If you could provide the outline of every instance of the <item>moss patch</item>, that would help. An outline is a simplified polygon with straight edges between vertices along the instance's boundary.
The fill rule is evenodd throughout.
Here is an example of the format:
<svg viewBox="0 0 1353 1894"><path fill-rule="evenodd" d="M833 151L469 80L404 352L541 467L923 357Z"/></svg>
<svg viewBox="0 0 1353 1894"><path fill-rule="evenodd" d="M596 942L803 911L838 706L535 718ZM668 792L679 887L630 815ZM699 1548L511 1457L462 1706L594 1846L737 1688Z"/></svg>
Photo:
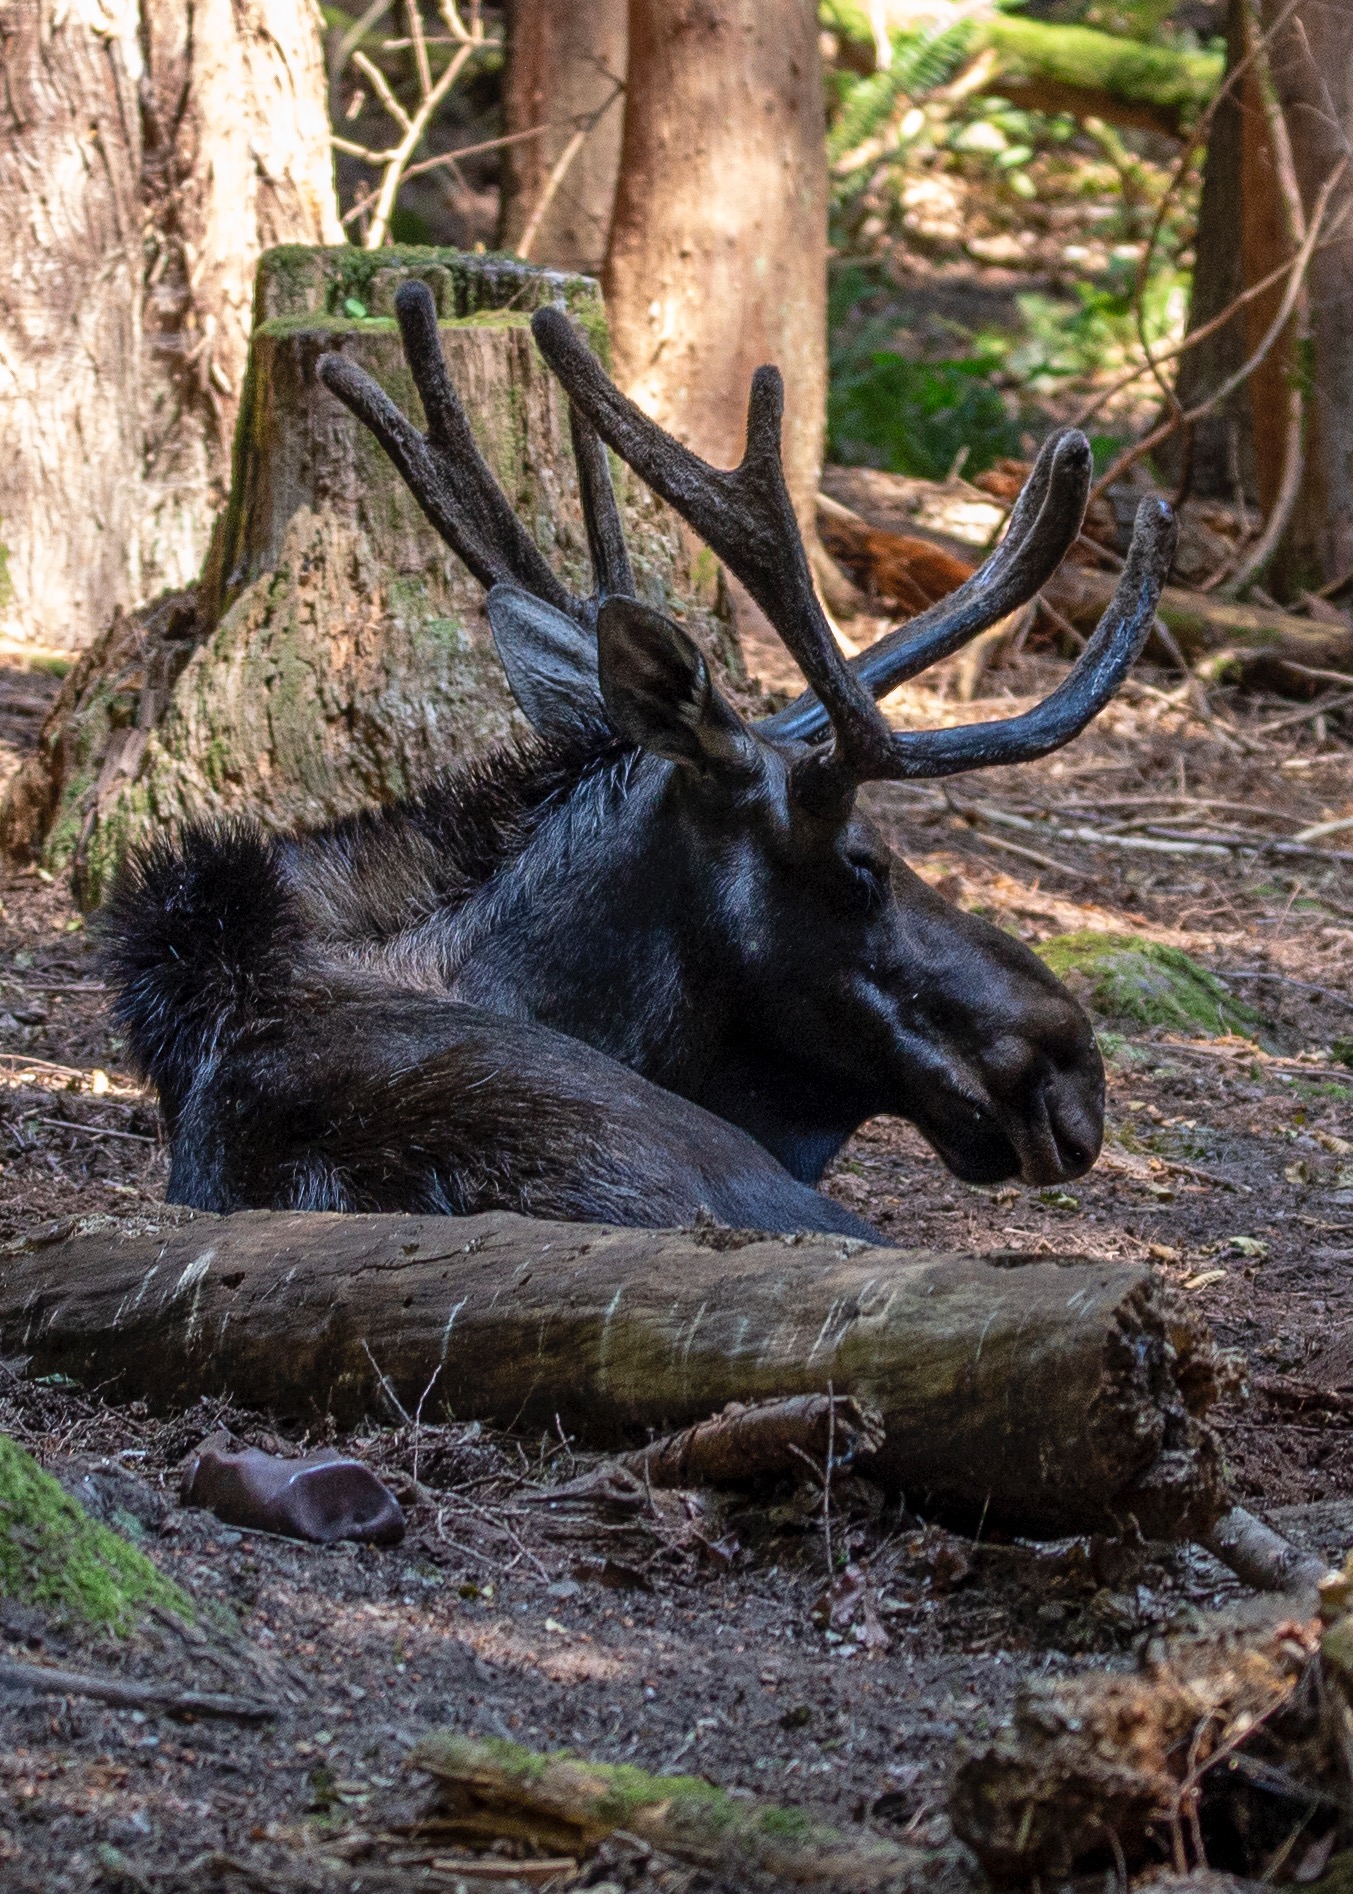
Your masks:
<svg viewBox="0 0 1353 1894"><path fill-rule="evenodd" d="M1101 1014L1139 1024L1212 1035L1235 1034L1258 1039L1263 1017L1233 997L1225 986L1182 950L1131 936L1086 930L1049 939L1036 950L1052 972L1082 992Z"/></svg>
<svg viewBox="0 0 1353 1894"><path fill-rule="evenodd" d="M542 1844L570 1845L570 1833L589 1847L615 1829L630 1829L685 1856L694 1848L704 1859L712 1850L727 1861L740 1857L759 1869L797 1854L821 1857L845 1852L861 1861L873 1850L892 1856L888 1844L848 1837L790 1806L741 1801L701 1777L653 1774L632 1765L595 1763L565 1751L543 1754L502 1739L479 1740L448 1731L426 1737L413 1752L411 1763L440 1781L452 1820L467 1802L479 1813L494 1810L494 1832L529 1837Z"/></svg>
<svg viewBox="0 0 1353 1894"><path fill-rule="evenodd" d="M120 1632L130 1631L143 1608L156 1604L192 1621L195 1615L191 1601L140 1552L118 1534L93 1520L33 1459L6 1436L0 1434L0 1595L74 1616L92 1625Z"/></svg>

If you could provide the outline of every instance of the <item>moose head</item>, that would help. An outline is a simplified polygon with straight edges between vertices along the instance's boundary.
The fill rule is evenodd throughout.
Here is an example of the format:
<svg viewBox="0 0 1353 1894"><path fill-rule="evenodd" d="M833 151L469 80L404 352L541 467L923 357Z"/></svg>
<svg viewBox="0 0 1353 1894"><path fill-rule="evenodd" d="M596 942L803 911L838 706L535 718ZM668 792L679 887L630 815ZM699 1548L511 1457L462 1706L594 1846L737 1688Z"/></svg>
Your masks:
<svg viewBox="0 0 1353 1894"><path fill-rule="evenodd" d="M997 550L957 592L846 662L819 603L781 469L782 378L769 366L753 377L744 458L732 471L710 466L647 418L615 387L561 308L542 308L531 320L536 343L567 394L595 592L575 597L551 570L484 463L446 370L431 293L411 281L395 297L404 346L428 422L423 435L364 371L337 352L321 357L319 376L379 438L435 528L488 590L487 616L516 701L547 744L601 728L633 752L622 795L589 803L545 863L524 858L512 882L496 889L493 921L456 963L456 996L581 1038L751 1133L799 1179L812 1182L859 1123L882 1112L908 1118L963 1180L1047 1183L1080 1175L1096 1160L1102 1135L1103 1069L1088 1020L1071 996L1023 944L944 901L893 856L858 796L869 781L933 778L1042 756L1073 739L1111 698L1142 649L1174 550L1175 523L1163 502L1144 499L1115 598L1065 681L1030 711L1004 720L926 731L891 730L876 701L1038 594L1080 531L1092 466L1085 436L1065 429L1046 442ZM638 598L609 472L608 446L691 526L753 597L802 670L810 689L781 713L749 724L718 691L699 647L677 623Z"/></svg>

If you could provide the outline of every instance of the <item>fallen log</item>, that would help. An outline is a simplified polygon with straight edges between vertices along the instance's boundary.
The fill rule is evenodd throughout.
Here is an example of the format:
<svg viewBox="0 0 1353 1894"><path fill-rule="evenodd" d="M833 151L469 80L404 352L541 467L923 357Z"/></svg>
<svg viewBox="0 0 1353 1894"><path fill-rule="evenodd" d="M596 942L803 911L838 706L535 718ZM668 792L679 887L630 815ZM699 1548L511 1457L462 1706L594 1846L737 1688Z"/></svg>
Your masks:
<svg viewBox="0 0 1353 1894"><path fill-rule="evenodd" d="M0 1350L28 1356L30 1374L63 1374L166 1410L217 1393L292 1416L329 1413L346 1425L394 1400L406 1411L524 1425L564 1423L591 1446L634 1446L652 1432L693 1425L730 1403L835 1391L879 1412L886 1436L868 1471L918 1509L968 1528L982 1519L1035 1536L1118 1529L1133 1517L1146 1535L1200 1537L1224 1507L1219 1449L1203 1417L1217 1390L1218 1355L1204 1323L1157 1272L1136 1264L906 1253L833 1237L774 1238L719 1229L655 1231L541 1223L502 1212L464 1219L248 1211L226 1218L179 1213L151 1232L106 1227L0 1256Z"/></svg>
<svg viewBox="0 0 1353 1894"><path fill-rule="evenodd" d="M819 524L824 540L861 589L910 617L955 589L976 569L977 555L965 559L954 540L948 548L900 529L911 518L929 522L943 517L946 486L864 469L828 469L833 492L821 496ZM1315 694L1309 671L1353 674L1353 627L1227 599L1183 586L1166 586L1157 613L1183 656L1193 666L1207 658L1212 675L1222 668L1239 676L1241 681L1305 697ZM1053 612L1079 632L1090 633L1113 598L1118 574L1068 560L1059 568L1041 594ZM1174 662L1175 653L1158 649L1153 655Z"/></svg>
<svg viewBox="0 0 1353 1894"><path fill-rule="evenodd" d="M1158 614L1190 664L1225 651L1244 680L1280 689L1298 688L1301 695L1311 695L1310 686L1285 668L1289 665L1353 673L1353 628L1301 617L1275 608L1263 608L1180 587L1167 586L1161 594ZM1044 590L1050 605L1079 630L1091 630L1113 596L1117 574L1067 562Z"/></svg>
<svg viewBox="0 0 1353 1894"><path fill-rule="evenodd" d="M982 90L998 93L1024 109L1100 117L1110 122L1153 130L1178 138L1208 102L1221 78L1222 60L1213 52L1191 52L1151 45L1084 27L997 14L980 25L972 50L990 47L996 58Z"/></svg>
<svg viewBox="0 0 1353 1894"><path fill-rule="evenodd" d="M954 1849L945 1854L896 1843L866 1831L844 1832L815 1820L802 1811L758 1800L738 1800L702 1778L651 1774L634 1767L595 1763L565 1754L549 1756L501 1741L488 1744L449 1731L424 1738L410 1756L410 1767L433 1779L431 1802L411 1831L416 1838L445 1836L481 1845L501 1840L520 1842L575 1860L588 1854L618 1829L679 1860L736 1880L736 1885L808 1886L854 1894L936 1885L945 1864L960 1883L967 1882Z"/></svg>

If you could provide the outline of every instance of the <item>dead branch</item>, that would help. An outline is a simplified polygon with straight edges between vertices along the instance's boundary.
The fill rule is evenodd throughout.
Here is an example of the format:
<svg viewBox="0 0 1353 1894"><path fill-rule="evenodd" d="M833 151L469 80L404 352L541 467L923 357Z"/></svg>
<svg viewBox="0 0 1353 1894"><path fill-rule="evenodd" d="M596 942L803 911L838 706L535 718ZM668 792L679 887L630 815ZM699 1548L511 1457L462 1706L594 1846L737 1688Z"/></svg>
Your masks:
<svg viewBox="0 0 1353 1894"><path fill-rule="evenodd" d="M811 1395L747 1405L732 1403L718 1415L621 1457L621 1465L654 1487L674 1487L733 1484L801 1470L795 1458L799 1454L816 1463L847 1464L861 1454L872 1455L883 1445L884 1431L881 1418L847 1396Z"/></svg>
<svg viewBox="0 0 1353 1894"><path fill-rule="evenodd" d="M1313 1602L1316 1587L1327 1572L1326 1561L1301 1552L1268 1525L1242 1507L1235 1507L1222 1516L1202 1543L1250 1587L1265 1592L1305 1595Z"/></svg>
<svg viewBox="0 0 1353 1894"><path fill-rule="evenodd" d="M78 1696L105 1702L118 1707L162 1711L168 1714L251 1722L272 1720L278 1713L276 1705L228 1694L179 1689L169 1684L144 1683L120 1678L58 1669L0 1657L0 1687L49 1695Z"/></svg>
<svg viewBox="0 0 1353 1894"><path fill-rule="evenodd" d="M885 1435L870 1476L936 1516L971 1526L981 1517L1033 1536L1110 1529L1133 1513L1144 1530L1165 1538L1205 1533L1223 1507L1219 1451L1204 1417L1217 1389L1216 1352L1202 1319L1155 1271L1133 1264L915 1254L820 1235L785 1239L715 1229L680 1232L546 1224L500 1212L466 1219L253 1212L223 1218L201 1215L145 1235L107 1227L0 1257L0 1349L29 1357L29 1371L97 1382L117 1397L179 1408L210 1392L296 1416L330 1412L344 1425L385 1405L371 1359L408 1410L442 1366L427 1408L507 1425L562 1424L595 1447L632 1446L652 1431L689 1427L734 1402L838 1392L881 1413Z"/></svg>

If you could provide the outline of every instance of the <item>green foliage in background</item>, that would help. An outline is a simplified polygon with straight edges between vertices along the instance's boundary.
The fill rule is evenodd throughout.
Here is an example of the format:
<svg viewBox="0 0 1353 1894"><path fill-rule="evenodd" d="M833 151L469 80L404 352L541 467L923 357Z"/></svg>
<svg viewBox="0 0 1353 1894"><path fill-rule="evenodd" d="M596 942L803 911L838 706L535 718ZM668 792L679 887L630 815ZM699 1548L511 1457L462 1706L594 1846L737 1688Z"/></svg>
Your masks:
<svg viewBox="0 0 1353 1894"><path fill-rule="evenodd" d="M940 29L930 28L892 35L893 59L889 67L864 76L841 75L837 108L828 137L828 159L837 165L883 128L900 100L914 100L949 80L967 57L974 32L970 21L960 21Z"/></svg>
<svg viewBox="0 0 1353 1894"><path fill-rule="evenodd" d="M1000 457L1018 453L1020 431L989 377L993 365L981 356L947 360L911 361L894 350L856 348L833 361L828 402L829 455L840 463L871 465L891 472L942 481L960 460L967 476L982 471Z"/></svg>

